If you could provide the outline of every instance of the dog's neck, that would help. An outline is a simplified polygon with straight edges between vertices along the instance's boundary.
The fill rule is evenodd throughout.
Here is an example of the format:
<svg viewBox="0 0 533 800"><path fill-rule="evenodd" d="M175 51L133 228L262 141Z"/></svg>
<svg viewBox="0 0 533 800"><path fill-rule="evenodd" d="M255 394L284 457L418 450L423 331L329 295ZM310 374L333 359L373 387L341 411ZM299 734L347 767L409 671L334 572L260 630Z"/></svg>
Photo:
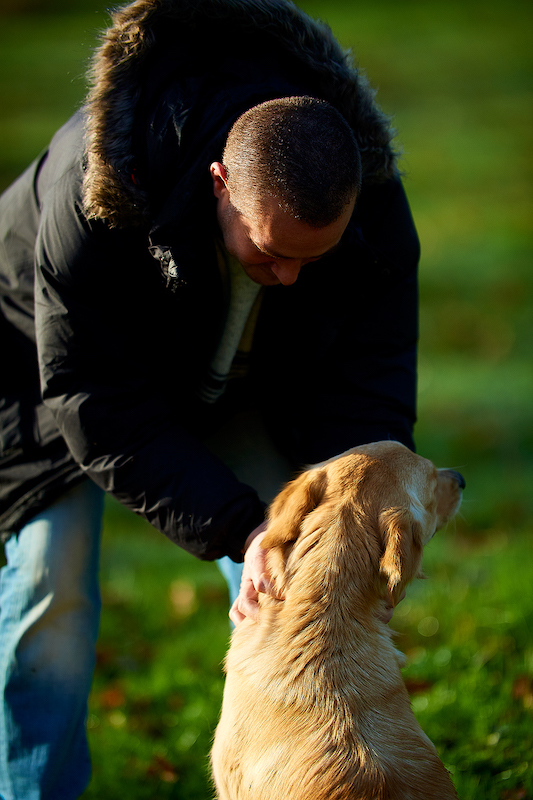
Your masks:
<svg viewBox="0 0 533 800"><path fill-rule="evenodd" d="M383 606L386 592L386 583L379 573L379 549L372 532L365 531L355 539L347 540L341 525L334 525L324 529L318 529L301 538L282 555L280 550L272 554L270 563L284 601L275 605L277 624L300 629L305 618L305 627L312 627L316 635L322 636L326 646L334 631L340 631L348 625L362 628L366 631L380 630L379 613ZM285 560L284 569L279 560Z"/></svg>

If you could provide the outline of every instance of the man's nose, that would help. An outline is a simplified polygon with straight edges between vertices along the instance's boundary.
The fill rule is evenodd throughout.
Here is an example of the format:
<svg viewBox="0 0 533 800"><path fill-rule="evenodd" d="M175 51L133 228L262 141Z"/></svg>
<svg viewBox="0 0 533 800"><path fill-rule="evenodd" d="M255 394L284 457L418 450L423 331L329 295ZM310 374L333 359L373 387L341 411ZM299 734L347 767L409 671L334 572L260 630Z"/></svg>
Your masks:
<svg viewBox="0 0 533 800"><path fill-rule="evenodd" d="M288 286L296 282L302 266L304 262L302 259L293 259L295 260L286 261L282 263L274 262L272 263L271 268L274 273L282 285Z"/></svg>

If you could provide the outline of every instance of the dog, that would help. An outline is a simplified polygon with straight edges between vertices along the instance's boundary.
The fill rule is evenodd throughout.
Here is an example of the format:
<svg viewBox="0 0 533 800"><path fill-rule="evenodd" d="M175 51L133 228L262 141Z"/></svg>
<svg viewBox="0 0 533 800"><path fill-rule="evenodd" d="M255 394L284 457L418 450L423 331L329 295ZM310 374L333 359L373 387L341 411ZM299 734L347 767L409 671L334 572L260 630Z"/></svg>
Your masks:
<svg viewBox="0 0 533 800"><path fill-rule="evenodd" d="M451 800L458 796L435 748L415 719L400 671L404 658L392 645L392 634L384 620L386 605L396 605L409 581L419 576L423 545L458 511L465 482L457 471L436 469L433 464L397 442L386 441L357 447L305 471L282 490L269 509L269 522L262 546L268 549L267 564L279 598L261 594L258 621L246 619L235 629L225 663L226 679L222 708L211 754L212 773L219 800Z"/></svg>

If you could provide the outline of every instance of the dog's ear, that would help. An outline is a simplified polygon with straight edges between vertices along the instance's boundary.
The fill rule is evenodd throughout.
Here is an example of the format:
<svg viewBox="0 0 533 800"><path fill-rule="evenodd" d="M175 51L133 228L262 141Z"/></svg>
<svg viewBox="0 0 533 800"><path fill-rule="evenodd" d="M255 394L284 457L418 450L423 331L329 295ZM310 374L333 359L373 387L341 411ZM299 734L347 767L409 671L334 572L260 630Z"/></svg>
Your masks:
<svg viewBox="0 0 533 800"><path fill-rule="evenodd" d="M266 549L295 541L298 537L302 523L307 515L321 503L324 495L327 483L327 475L325 469L314 468L305 472L285 486L272 503L268 511L268 526L266 534L261 545Z"/></svg>
<svg viewBox="0 0 533 800"><path fill-rule="evenodd" d="M387 580L387 586L390 600L395 606L403 589L418 573L422 552L422 531L420 523L414 519L409 511L403 508L390 508L380 514L379 523L384 549L380 562L380 572Z"/></svg>

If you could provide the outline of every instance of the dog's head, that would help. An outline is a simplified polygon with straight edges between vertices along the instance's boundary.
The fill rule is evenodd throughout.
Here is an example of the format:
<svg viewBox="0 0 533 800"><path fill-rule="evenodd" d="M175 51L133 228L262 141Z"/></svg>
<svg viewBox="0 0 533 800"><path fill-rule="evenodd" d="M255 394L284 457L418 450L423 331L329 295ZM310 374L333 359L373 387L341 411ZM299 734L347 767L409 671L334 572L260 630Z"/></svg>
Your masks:
<svg viewBox="0 0 533 800"><path fill-rule="evenodd" d="M367 597L388 595L388 601L395 605L405 587L419 572L423 547L442 526L458 511L465 482L461 475L453 470L436 469L431 462L398 443L386 441L357 447L309 469L287 485L274 501L269 510L269 526L262 546L276 549L277 555L270 563L279 592L284 592L302 557L313 551L324 550L322 557L326 560L338 559L343 551L345 562Z"/></svg>

